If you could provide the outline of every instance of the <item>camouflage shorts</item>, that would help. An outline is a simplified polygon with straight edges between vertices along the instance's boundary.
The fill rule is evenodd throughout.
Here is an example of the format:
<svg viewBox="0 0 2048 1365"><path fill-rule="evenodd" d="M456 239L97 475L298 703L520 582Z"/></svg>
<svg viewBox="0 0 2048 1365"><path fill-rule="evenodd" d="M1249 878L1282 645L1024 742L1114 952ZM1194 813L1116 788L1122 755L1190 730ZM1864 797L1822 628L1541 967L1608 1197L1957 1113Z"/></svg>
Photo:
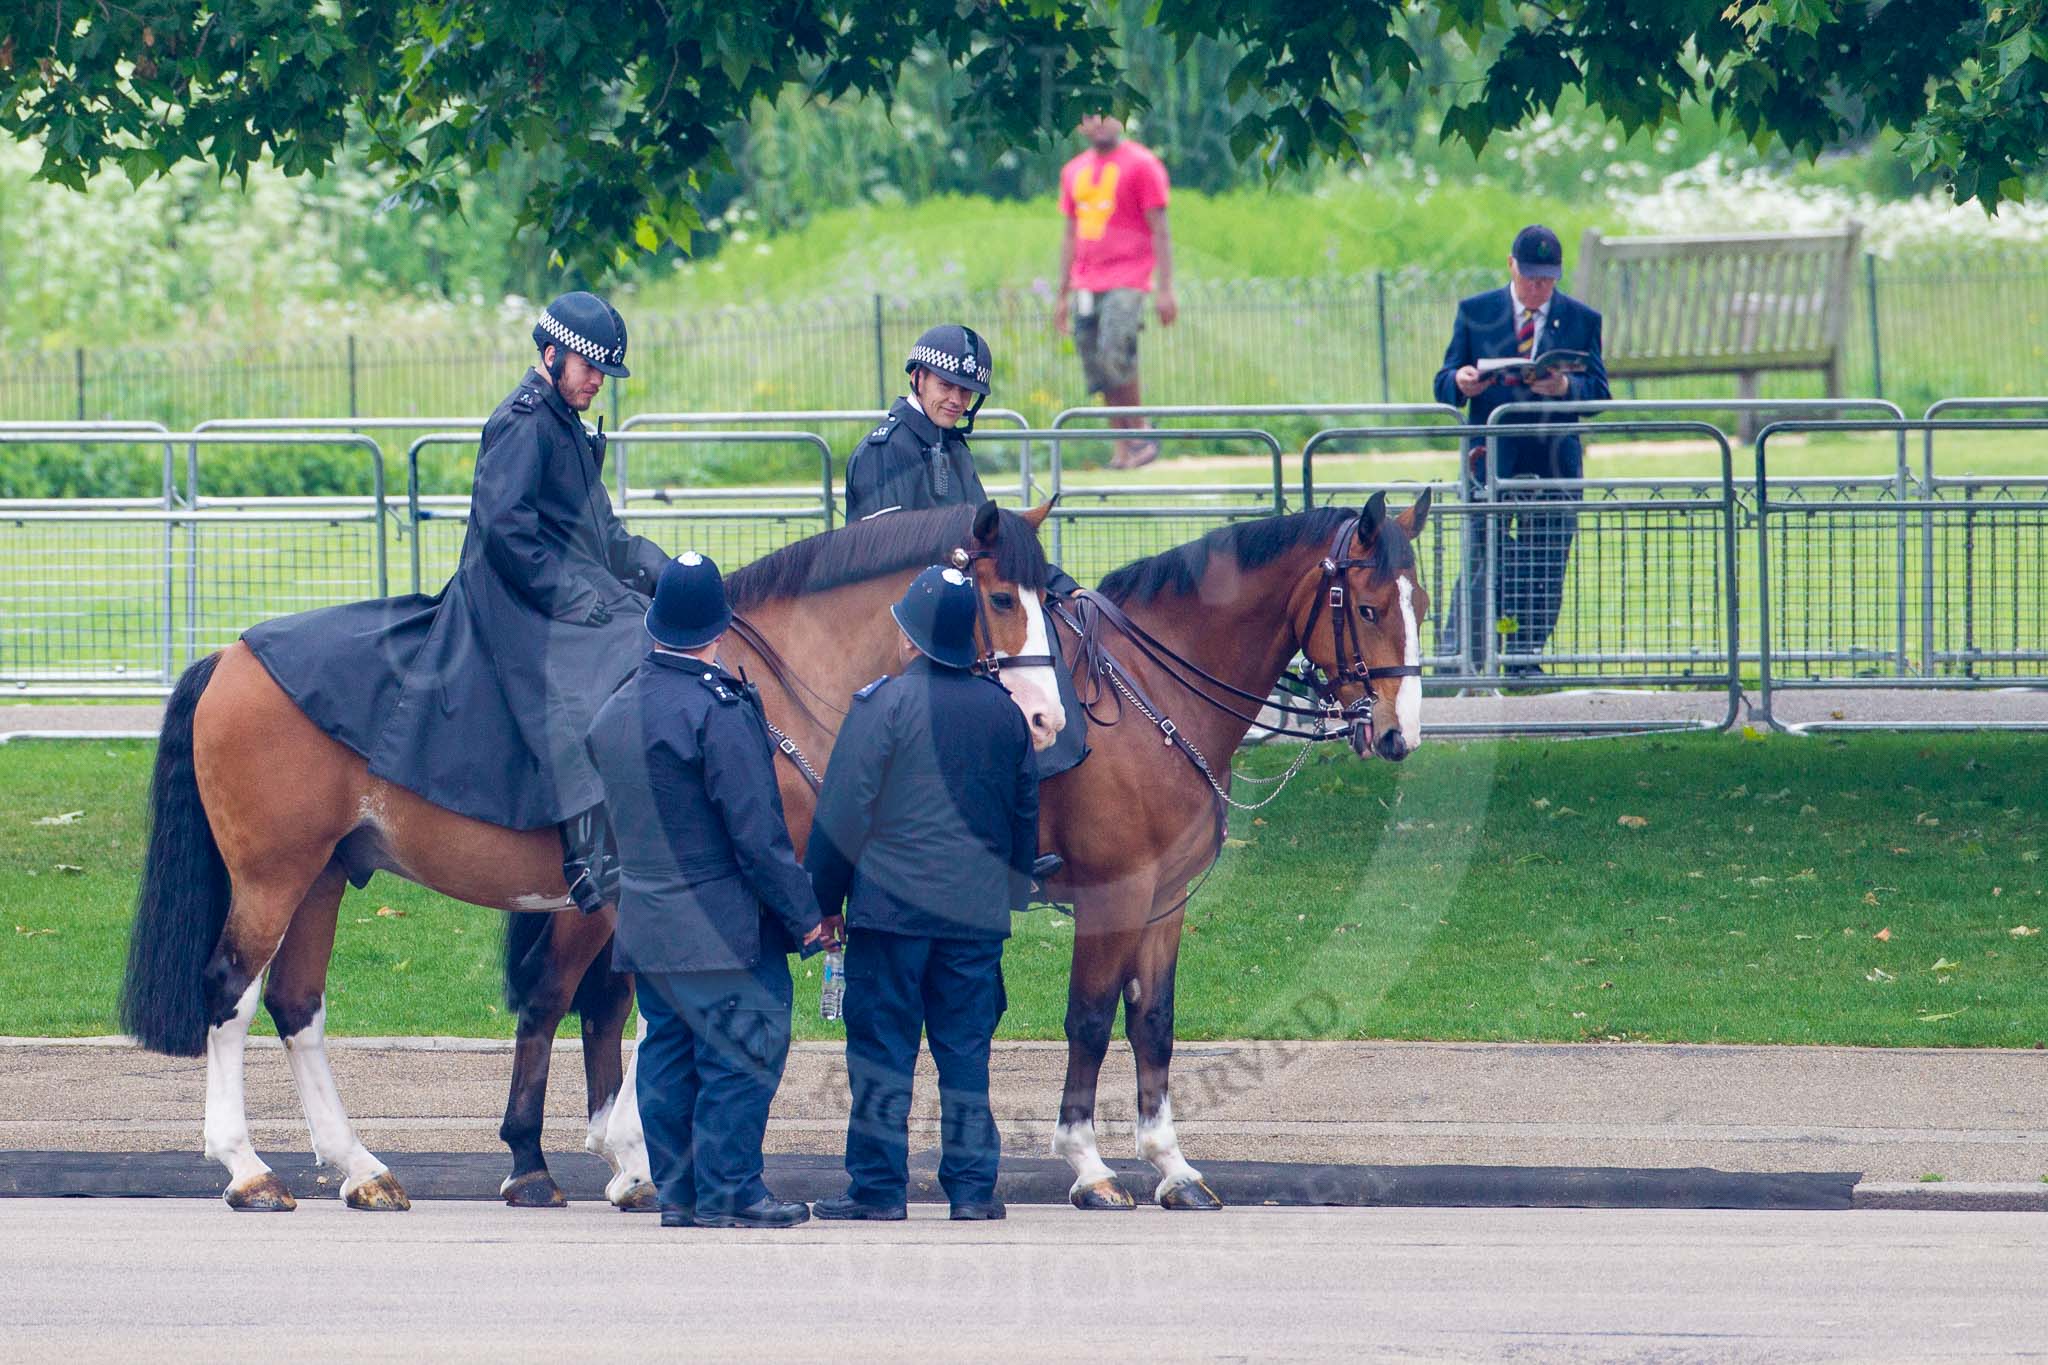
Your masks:
<svg viewBox="0 0 2048 1365"><path fill-rule="evenodd" d="M1133 289L1117 289L1092 294L1076 293L1073 315L1074 337L1089 391L1101 394L1134 382L1138 376L1138 336L1142 328L1148 291Z"/></svg>

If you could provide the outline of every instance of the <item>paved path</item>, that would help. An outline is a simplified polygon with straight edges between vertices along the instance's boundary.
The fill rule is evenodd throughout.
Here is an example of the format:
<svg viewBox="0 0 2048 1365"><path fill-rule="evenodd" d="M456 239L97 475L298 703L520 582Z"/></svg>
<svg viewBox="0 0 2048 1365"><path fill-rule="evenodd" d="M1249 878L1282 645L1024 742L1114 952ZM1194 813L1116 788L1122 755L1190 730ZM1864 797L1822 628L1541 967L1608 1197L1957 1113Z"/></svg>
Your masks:
<svg viewBox="0 0 2048 1365"><path fill-rule="evenodd" d="M635 1358L860 1359L1282 1359L1738 1362L2038 1359L2043 1346L2041 1287L2048 1279L2048 1221L2016 1214L1663 1212L1520 1210L1230 1210L1215 1215L1082 1215L1059 1209L1016 1209L1005 1224L953 1224L922 1208L897 1225L810 1225L781 1233L670 1230L593 1205L525 1214L481 1204L420 1204L408 1215L361 1215L324 1202L283 1217L244 1216L198 1201L0 1201L0 1359L214 1364L222 1359L518 1362Z"/></svg>
<svg viewBox="0 0 2048 1365"><path fill-rule="evenodd" d="M1680 721L1719 726L1728 716L1726 693L1594 689L1532 693L1429 698L1424 705L1425 729L1453 736L1475 728L1511 724L1532 727L1656 725ZM2048 727L2048 689L2003 688L1980 691L1885 689L1832 689L1778 692L1773 699L1774 718L1784 725L1852 725L1902 721L1937 722L1948 725L2027 724ZM70 732L154 734L160 726L161 707L155 704L51 705L0 705L0 736ZM1737 724L1754 722L1759 700L1753 690L1738 709Z"/></svg>
<svg viewBox="0 0 2048 1365"><path fill-rule="evenodd" d="M1326 1043L1185 1043L1177 1050L1174 1083L1177 1124L1190 1159L1393 1165L1708 1167L1726 1171L1856 1171L1870 1181L2023 1182L2048 1193L2048 1051L1587 1044ZM189 1151L196 1148L204 1102L204 1062L154 1056L121 1042L0 1042L0 1150ZM381 1153L503 1150L496 1136L510 1070L509 1044L477 1040L337 1040L330 1047L342 1095L370 1148ZM773 1152L839 1152L848 1102L841 1046L811 1042L795 1046L768 1137ZM993 1064L993 1103L1010 1153L1046 1155L1066 1055L1063 1044L999 1043ZM305 1124L276 1040L253 1039L247 1062L249 1111L259 1148L305 1151ZM574 1043L557 1044L548 1109L548 1149L580 1149L584 1131L581 1068ZM1103 1070L1100 1117L1105 1155L1130 1156L1135 1083L1129 1049L1115 1045ZM925 1145L936 1139L935 1078L922 1058L913 1138Z"/></svg>

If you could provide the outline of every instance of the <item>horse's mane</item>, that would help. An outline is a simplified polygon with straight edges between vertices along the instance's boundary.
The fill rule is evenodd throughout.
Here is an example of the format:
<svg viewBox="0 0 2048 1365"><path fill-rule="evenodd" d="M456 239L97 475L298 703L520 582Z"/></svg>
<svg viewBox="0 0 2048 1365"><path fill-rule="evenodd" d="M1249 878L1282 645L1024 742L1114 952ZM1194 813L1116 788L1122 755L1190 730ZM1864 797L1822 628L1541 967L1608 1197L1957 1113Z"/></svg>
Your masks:
<svg viewBox="0 0 2048 1365"><path fill-rule="evenodd" d="M953 549L968 542L977 506L957 503L937 508L890 512L800 540L743 566L725 580L732 608L743 611L772 600L826 591L888 574L941 562ZM1029 590L1045 587L1050 568L1033 527L1014 511L1002 510L993 558L997 577Z"/></svg>
<svg viewBox="0 0 2048 1365"><path fill-rule="evenodd" d="M1116 569L1102 579L1097 589L1114 602L1149 601L1166 594L1187 595L1196 591L1206 575L1212 554L1227 554L1244 570L1257 569L1306 542L1325 548L1346 519L1359 515L1355 509L1326 505L1308 511L1234 523L1215 529L1198 539ZM1382 518L1380 531L1366 550L1364 561L1376 579L1415 566L1412 543L1392 516Z"/></svg>

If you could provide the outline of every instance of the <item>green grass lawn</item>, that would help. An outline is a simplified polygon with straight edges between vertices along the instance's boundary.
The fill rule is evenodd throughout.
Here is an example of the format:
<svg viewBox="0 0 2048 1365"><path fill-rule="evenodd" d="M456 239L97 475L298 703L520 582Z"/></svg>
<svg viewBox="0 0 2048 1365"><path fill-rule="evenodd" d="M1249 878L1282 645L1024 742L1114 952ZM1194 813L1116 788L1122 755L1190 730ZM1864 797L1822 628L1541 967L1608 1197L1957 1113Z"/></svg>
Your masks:
<svg viewBox="0 0 2048 1365"><path fill-rule="evenodd" d="M1569 743L1430 744L1399 767L1323 753L1261 817L1235 816L1231 845L1192 903L1180 962L1179 1031L1183 1038L1261 1037L1656 1040L2033 1047L2048 1041L2048 935L2013 932L2048 927L2041 853L2048 843L2037 738L1998 736L1871 736L1819 739L1700 737ZM139 859L150 745L65 742L0 747L0 1034L81 1035L115 1031L113 1008ZM328 1019L335 1033L507 1036L511 1026L497 997L499 918L382 877L344 901ZM1006 962L1011 1002L1005 1037L1059 1038L1072 923L1043 911L1020 919ZM799 1036L832 1036L815 1018L816 964L799 967ZM1239 759L1250 770L1277 772L1289 755L1270 749ZM68 824L35 823L78 810Z"/></svg>

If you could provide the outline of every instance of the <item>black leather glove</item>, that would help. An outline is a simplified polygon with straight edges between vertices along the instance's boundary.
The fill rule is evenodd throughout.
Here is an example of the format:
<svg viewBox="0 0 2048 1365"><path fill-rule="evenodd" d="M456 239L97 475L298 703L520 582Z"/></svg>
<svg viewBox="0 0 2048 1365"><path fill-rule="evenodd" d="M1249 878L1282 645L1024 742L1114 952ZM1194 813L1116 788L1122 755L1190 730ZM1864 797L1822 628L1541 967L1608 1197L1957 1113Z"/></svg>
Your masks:
<svg viewBox="0 0 2048 1365"><path fill-rule="evenodd" d="M611 613L607 605L601 601L596 601L584 618L582 624L589 627L598 627L607 624L611 618Z"/></svg>

